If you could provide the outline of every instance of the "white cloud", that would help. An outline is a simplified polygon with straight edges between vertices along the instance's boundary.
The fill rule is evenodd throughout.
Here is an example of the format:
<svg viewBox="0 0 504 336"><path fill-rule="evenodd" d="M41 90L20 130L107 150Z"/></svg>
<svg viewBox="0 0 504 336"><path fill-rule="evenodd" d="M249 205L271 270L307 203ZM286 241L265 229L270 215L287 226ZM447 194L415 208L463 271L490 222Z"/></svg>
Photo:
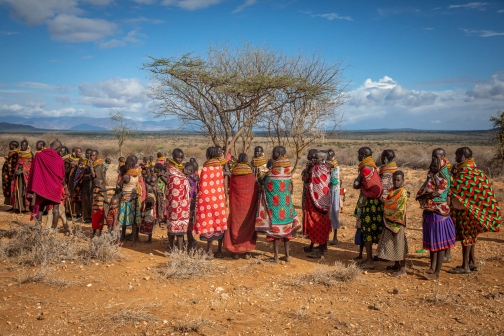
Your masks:
<svg viewBox="0 0 504 336"><path fill-rule="evenodd" d="M102 42L99 45L101 49L105 49L118 47L122 47L126 46L128 42L131 43L141 43L143 39L147 38L147 35L139 33L135 30L133 30L128 33L125 37L119 40L117 39L113 39L108 41Z"/></svg>
<svg viewBox="0 0 504 336"><path fill-rule="evenodd" d="M127 43L125 41L116 39L110 39L112 40L101 42L98 46L102 49L107 49L111 48L122 47L126 46Z"/></svg>
<svg viewBox="0 0 504 336"><path fill-rule="evenodd" d="M447 8L450 9L462 8L469 9L474 9L485 10L485 7L489 5L489 3L481 2L471 2L466 4L460 5L451 5Z"/></svg>
<svg viewBox="0 0 504 336"><path fill-rule="evenodd" d="M9 105L5 104L0 105L0 115L10 115L14 114L20 117L47 116L53 117L85 115L86 111L82 109L71 108L53 109L46 109L46 103L36 102L29 102L22 105L18 104L13 104Z"/></svg>
<svg viewBox="0 0 504 336"><path fill-rule="evenodd" d="M466 33L466 35L471 36L490 37L495 36L503 36L504 34L504 32L499 32L488 30L476 30L460 28L460 29Z"/></svg>
<svg viewBox="0 0 504 336"><path fill-rule="evenodd" d="M342 16L336 13L316 14L310 11L306 11L308 12L301 12L301 13L309 15L313 18L316 17L321 17L332 21L332 20L336 19L341 20L353 21L353 18L349 16Z"/></svg>
<svg viewBox="0 0 504 336"><path fill-rule="evenodd" d="M494 76L484 83L475 84L471 90L460 89L435 91L423 90L413 90L402 86L387 75L378 81L368 79L359 87L349 92L353 100L343 108L348 129L398 128L435 129L490 129L489 117L494 115L496 111L504 110L504 79L501 74Z"/></svg>
<svg viewBox="0 0 504 336"><path fill-rule="evenodd" d="M503 10L500 10L496 13L504 13L504 8Z"/></svg>
<svg viewBox="0 0 504 336"><path fill-rule="evenodd" d="M144 4L148 5L153 4L158 0L131 0L134 2L140 4Z"/></svg>
<svg viewBox="0 0 504 336"><path fill-rule="evenodd" d="M504 101L504 78L499 78L501 77L497 74L493 75L491 79L485 83L476 84L474 87L466 92L467 97L466 101L473 101L477 99L488 99L496 101Z"/></svg>
<svg viewBox="0 0 504 336"><path fill-rule="evenodd" d="M24 21L31 25L44 23L47 19L51 19L58 14L81 14L83 11L77 7L78 3L77 0L0 0L0 4L4 4L11 8L11 16Z"/></svg>
<svg viewBox="0 0 504 336"><path fill-rule="evenodd" d="M100 6L106 6L114 2L114 0L86 0L83 2L89 3L93 5Z"/></svg>
<svg viewBox="0 0 504 336"><path fill-rule="evenodd" d="M101 108L126 107L131 107L133 104L146 102L146 98L143 93L144 87L138 79L134 78L128 79L116 78L112 78L107 80L95 83L83 82L79 87L79 94L83 97L80 101L81 104L90 105Z"/></svg>
<svg viewBox="0 0 504 336"><path fill-rule="evenodd" d="M149 18L148 18L141 16L141 17L125 19L121 20L120 22L133 25L141 23L160 24L165 22L164 20Z"/></svg>
<svg viewBox="0 0 504 336"><path fill-rule="evenodd" d="M426 28L421 28L424 30L429 30L427 31L431 30L434 30L434 28L430 27Z"/></svg>
<svg viewBox="0 0 504 336"><path fill-rule="evenodd" d="M117 31L117 24L101 19L93 19L77 17L75 15L61 14L48 22L48 28L52 38L59 41L74 42L87 42L99 40L107 36L112 35Z"/></svg>
<svg viewBox="0 0 504 336"><path fill-rule="evenodd" d="M30 89L55 90L56 88L56 86L38 82L21 82L16 85L19 87L21 87Z"/></svg>
<svg viewBox="0 0 504 336"><path fill-rule="evenodd" d="M163 0L161 5L170 6L175 6L188 10L195 10L204 8L221 3L224 0Z"/></svg>
<svg viewBox="0 0 504 336"><path fill-rule="evenodd" d="M246 0L243 4L237 7L232 13L237 13L242 11L247 7L254 5L257 1L258 0Z"/></svg>

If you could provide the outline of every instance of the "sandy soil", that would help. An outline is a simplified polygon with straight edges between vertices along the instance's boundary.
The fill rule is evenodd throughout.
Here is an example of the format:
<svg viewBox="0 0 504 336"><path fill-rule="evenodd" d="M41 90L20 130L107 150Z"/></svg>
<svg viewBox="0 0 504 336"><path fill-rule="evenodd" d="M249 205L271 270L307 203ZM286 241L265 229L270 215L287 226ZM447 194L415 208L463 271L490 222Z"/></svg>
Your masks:
<svg viewBox="0 0 504 336"><path fill-rule="evenodd" d="M204 335L328 335L351 334L374 335L461 335L470 334L493 335L504 334L501 318L504 313L504 290L502 282L504 274L503 233L481 234L477 248L479 270L469 275L451 275L445 271L461 264L461 246L454 247L452 262L444 264L440 281L427 281L421 276L428 265L428 255L414 252L421 247L421 212L412 195L409 202L407 234L410 248L407 264L408 276L401 278L393 278L384 269L390 262L378 262L375 270L366 272L357 280L330 287L316 284L293 286L291 280L300 274L312 272L318 263L332 264L337 260L350 263L357 254L357 246L353 245L355 220L352 215L358 192L350 189L356 167L341 167L345 185L348 190L342 221L344 228L339 231L340 245L330 247L324 261L308 259L301 248L310 242L303 238L295 238L291 244L291 262L275 264L266 261L272 254L272 246L260 237L253 259L233 260L227 253L224 259L214 259L214 276L183 281L162 279L156 275L156 268L166 262L166 230L157 228L152 245L140 243L133 249L128 242L123 248L125 260L104 264L81 265L61 262L51 276L55 278L71 280L73 285L61 288L57 286L38 283L17 284L19 267L6 260L0 269L0 333L4 335L73 335L77 334ZM425 174L421 171L406 170L406 186L414 196ZM0 229L7 229L12 220L27 221L29 215L17 215L4 212L8 207L0 207ZM294 197L296 208L300 214L301 182L296 174ZM504 183L496 182L495 187L502 191ZM89 233L90 224L80 224Z"/></svg>

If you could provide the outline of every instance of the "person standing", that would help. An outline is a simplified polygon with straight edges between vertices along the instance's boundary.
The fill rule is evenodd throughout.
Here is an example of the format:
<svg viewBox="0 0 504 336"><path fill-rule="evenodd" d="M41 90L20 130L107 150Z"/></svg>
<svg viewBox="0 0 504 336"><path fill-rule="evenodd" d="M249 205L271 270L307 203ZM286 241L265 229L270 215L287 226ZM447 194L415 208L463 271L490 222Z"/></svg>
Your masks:
<svg viewBox="0 0 504 336"><path fill-rule="evenodd" d="M444 156L444 151L441 147L433 150L432 155L432 159L427 176L426 180L418 191L416 198L423 210L423 221L422 225L423 233L423 248L430 251L431 266L427 273L426 278L430 280L435 280L439 278L440 272L445 255L445 251L455 245L456 240L454 224L450 216L450 208L448 202L448 194L451 183L448 166L448 161Z"/></svg>
<svg viewBox="0 0 504 336"><path fill-rule="evenodd" d="M360 161L358 169L358 176L355 180L353 185L354 189L360 189L361 193L356 210L358 216L357 220L360 222L362 239L366 250L367 258L363 268L366 269L374 269L374 262L372 252L372 245L378 243L383 229L383 205L380 200L383 190L377 167L372 157L372 150L368 147L363 147L358 150L358 160Z"/></svg>
<svg viewBox="0 0 504 336"><path fill-rule="evenodd" d="M19 143L16 141L11 141L9 144L9 152L5 159L2 169L2 189L4 197L4 204L7 205L12 206L11 193L11 185L14 178L17 165L18 153ZM11 207L12 208L6 211L13 211L15 209Z"/></svg>
<svg viewBox="0 0 504 336"><path fill-rule="evenodd" d="M313 157L314 164L304 182L307 184L307 188L305 198L305 207L303 219L305 233L309 238L312 244L307 248L305 248L305 252L312 252L307 257L314 258L322 258L324 255L324 251L327 246L327 242L331 229L331 223L329 215L329 211L331 206L330 181L331 168L328 164L324 163L327 158L327 153L319 150ZM318 249L314 251L313 244L318 244Z"/></svg>
<svg viewBox="0 0 504 336"><path fill-rule="evenodd" d="M53 219L51 228L56 229L59 218L60 205L62 198L62 187L67 195L68 191L65 181L65 169L64 162L59 154L62 144L57 140L51 143L50 148L44 149L37 154L33 160L29 176L26 191L34 195L34 200L33 215L36 216L38 223L41 223L43 210L47 206L52 206Z"/></svg>
<svg viewBox="0 0 504 336"><path fill-rule="evenodd" d="M453 184L450 190L451 201L451 205L450 215L455 225L456 234L457 240L461 242L462 246L462 265L447 272L454 274L467 274L476 269L475 249L478 235L484 232L496 232L500 230L501 216L501 212L492 187L486 174L478 168L473 157L472 149L466 147L458 148L455 154L457 163L453 169Z"/></svg>
<svg viewBox="0 0 504 336"><path fill-rule="evenodd" d="M91 171L93 163L91 159L92 149L86 149L85 154L86 163L84 166L84 170L82 178L82 191L81 189L82 197L82 216L84 223L91 223L92 217L93 193L93 180Z"/></svg>
<svg viewBox="0 0 504 336"><path fill-rule="evenodd" d="M30 201L27 194L26 189L30 172L32 162L33 158L33 154L31 150L27 141L24 139L21 143L20 149L18 152L18 156L17 160L16 165L15 175L11 183L11 196L13 208L19 212L25 212L29 211Z"/></svg>
<svg viewBox="0 0 504 336"><path fill-rule="evenodd" d="M196 213L196 220L192 234L200 235L200 240L207 240L207 251L209 258L213 258L213 252L212 247L213 241L218 240L218 249L215 256L219 258L223 257L222 250L222 240L224 235L224 231L227 230L226 199L223 164L221 154L217 147L209 147L206 152L206 156L207 160L204 164L201 173L197 200Z"/></svg>
<svg viewBox="0 0 504 336"><path fill-rule="evenodd" d="M274 262L278 262L279 241L283 241L285 249L285 261L289 263L289 242L292 238L292 236L301 226L300 222L295 211L290 190L291 178L291 165L290 161L286 155L286 149L282 146L278 146L273 149L272 156L272 165L271 169L264 179L262 185L264 191L261 192L256 221L256 231L266 234L268 241L274 243Z"/></svg>
<svg viewBox="0 0 504 336"><path fill-rule="evenodd" d="M340 168L336 158L333 150L329 149L327 152L328 155L327 162L331 167L330 179L331 197L331 204L330 215L331 225L333 232L333 239L329 242L331 246L332 245L337 245L339 242L337 236L338 230L341 226L339 218L339 214L342 202L342 198L340 194L341 185Z"/></svg>
<svg viewBox="0 0 504 336"><path fill-rule="evenodd" d="M230 183L229 202L228 229L225 231L223 243L224 249L232 253L234 259L239 259L241 255L245 255L246 258L250 257L249 252L255 249L257 234L255 231L255 215L257 211L258 187L252 168L248 163L248 158L245 153L241 153L238 157L237 163L233 168L231 172Z"/></svg>

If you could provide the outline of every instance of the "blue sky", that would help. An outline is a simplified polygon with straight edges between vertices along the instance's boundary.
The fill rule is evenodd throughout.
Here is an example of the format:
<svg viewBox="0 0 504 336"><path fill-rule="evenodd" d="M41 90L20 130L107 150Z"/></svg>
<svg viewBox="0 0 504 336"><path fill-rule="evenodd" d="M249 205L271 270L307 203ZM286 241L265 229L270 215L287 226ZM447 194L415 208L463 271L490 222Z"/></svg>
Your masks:
<svg viewBox="0 0 504 336"><path fill-rule="evenodd" d="M0 0L0 118L8 116L74 116L105 117L111 108L122 109L130 119L152 120L152 115L147 113L151 103L144 94L148 79L146 72L140 69L147 56L170 57L192 52L202 55L210 44L228 42L238 45L244 41L263 44L290 54L319 52L330 62L344 61L344 75L352 101L343 107L345 129L396 128L408 127L422 129L490 129L489 117L504 109L504 2L434 1L210 0Z"/></svg>

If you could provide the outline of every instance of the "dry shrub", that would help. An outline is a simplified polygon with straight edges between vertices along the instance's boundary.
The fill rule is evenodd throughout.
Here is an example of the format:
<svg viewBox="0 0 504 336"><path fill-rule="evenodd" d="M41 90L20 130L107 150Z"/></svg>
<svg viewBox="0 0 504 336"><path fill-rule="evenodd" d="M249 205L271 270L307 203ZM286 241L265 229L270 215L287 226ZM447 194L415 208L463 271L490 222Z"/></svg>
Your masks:
<svg viewBox="0 0 504 336"><path fill-rule="evenodd" d="M121 247L115 243L116 239L111 235L107 234L103 234L99 236L96 236L91 239L84 237L87 244L86 248L82 249L81 254L81 260L85 262L97 261L104 262L110 262L124 258L121 252Z"/></svg>
<svg viewBox="0 0 504 336"><path fill-rule="evenodd" d="M32 282L39 283L44 282L47 277L54 272L54 268L46 264L41 264L35 271L29 274L26 268L22 268L18 274L17 281L18 284L23 284Z"/></svg>
<svg viewBox="0 0 504 336"><path fill-rule="evenodd" d="M166 252L165 255L167 256L168 260L165 266L160 268L159 272L164 278L181 279L187 279L207 276L212 273L212 262L207 259L207 253L202 249L192 249L188 252L175 248L170 252Z"/></svg>
<svg viewBox="0 0 504 336"><path fill-rule="evenodd" d="M66 236L60 235L57 231L43 228L39 225L17 223L18 227L3 232L1 237L5 237L0 242L0 260L5 260L9 259L19 264L32 266L53 265L58 264L63 260L69 260L79 262L88 263L94 261L109 262L122 258L119 246L113 243L114 241L110 235L104 234L100 237L88 238L78 231L76 235L70 236Z"/></svg>
<svg viewBox="0 0 504 336"><path fill-rule="evenodd" d="M79 245L74 236L66 237L60 235L55 231L42 228L40 225L18 224L18 228L12 229L4 233L4 236L10 236L10 239L3 239L0 243L0 259L13 258L17 263L31 266L44 265L51 265L62 262L61 260L78 260Z"/></svg>
<svg viewBox="0 0 504 336"><path fill-rule="evenodd" d="M190 317L192 316L186 315L182 320L177 322L177 324L174 328L175 331L185 333L192 332L199 333L203 327L209 323L208 321L199 316L195 318Z"/></svg>
<svg viewBox="0 0 504 336"><path fill-rule="evenodd" d="M160 320L158 317L152 314L145 310L146 307L141 307L137 310L129 309L124 309L111 316L111 320L118 324L120 326L127 324L136 324L144 322L156 322Z"/></svg>
<svg viewBox="0 0 504 336"><path fill-rule="evenodd" d="M362 269L354 263L352 263L347 266L339 261L335 261L334 266L322 265L317 265L311 273L298 275L292 279L292 285L320 284L329 287L334 285L352 281L358 278L362 273Z"/></svg>

